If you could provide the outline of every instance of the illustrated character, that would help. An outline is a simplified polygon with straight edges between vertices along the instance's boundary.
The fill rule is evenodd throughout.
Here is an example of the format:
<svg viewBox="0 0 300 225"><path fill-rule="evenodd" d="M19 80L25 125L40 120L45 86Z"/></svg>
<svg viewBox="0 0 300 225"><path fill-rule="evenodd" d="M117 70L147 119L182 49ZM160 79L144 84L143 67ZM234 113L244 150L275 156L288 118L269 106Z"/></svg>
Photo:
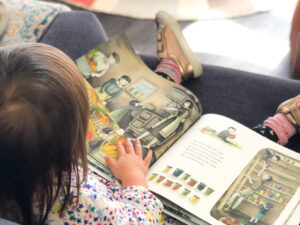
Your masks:
<svg viewBox="0 0 300 225"><path fill-rule="evenodd" d="M275 159L276 161L280 161L281 159L281 157L275 153L276 152L271 149L267 148L262 152L261 160L262 159L265 163L271 159ZM269 165L266 166L269 167Z"/></svg>
<svg viewBox="0 0 300 225"><path fill-rule="evenodd" d="M108 142L113 140L117 137L124 134L124 130L120 129L121 128L116 127L113 121L110 117L110 115L103 111L99 108L96 107L91 109L90 118L91 123L89 123L90 135L91 136L93 132L97 134L97 138L95 139L91 137L87 140L89 140L89 146L91 150L97 149L101 144L103 141Z"/></svg>
<svg viewBox="0 0 300 225"><path fill-rule="evenodd" d="M225 142L230 143L232 142L230 141L236 137L235 132L236 132L236 128L232 127L228 127L227 130L224 130L220 132L217 136L223 140Z"/></svg>
<svg viewBox="0 0 300 225"><path fill-rule="evenodd" d="M268 202L264 204L259 204L259 209L257 213L249 220L249 222L254 223L258 223L259 220L263 218L270 209L273 208L273 204Z"/></svg>
<svg viewBox="0 0 300 225"><path fill-rule="evenodd" d="M124 130L123 129L119 129L115 131L111 128L109 127L105 127L107 128L103 128L101 131L97 132L98 136L102 139L98 140L90 140L88 143L91 150L97 149L103 143L111 142L112 141L116 138L123 135L124 134Z"/></svg>
<svg viewBox="0 0 300 225"><path fill-rule="evenodd" d="M134 110L138 109L142 109L143 107L138 100L131 100L129 103L129 105L119 108L115 110L110 113L111 117L121 128L126 129L127 126L132 119L131 116L131 112Z"/></svg>
<svg viewBox="0 0 300 225"><path fill-rule="evenodd" d="M120 95L123 90L123 88L127 86L131 81L130 77L126 75L123 75L122 77L117 80L114 78L112 78L103 84L100 88L98 95L99 99L102 103L104 105L105 105L109 102L114 100L115 99Z"/></svg>
<svg viewBox="0 0 300 225"><path fill-rule="evenodd" d="M236 209L242 202L245 199L252 195L257 191L267 182L271 182L273 179L272 177L268 175L263 175L262 177L262 174L268 166L264 161L262 169L258 172L258 175L260 179L256 180L253 181L251 177L249 175L248 179L250 183L250 186L237 192L233 194L226 204L224 210L227 211L231 209ZM234 205L232 206L233 203L236 198L238 198L238 199Z"/></svg>
<svg viewBox="0 0 300 225"><path fill-rule="evenodd" d="M89 58L88 54L76 60L77 65L79 69L86 79L87 78L96 77L100 77L104 75L108 70L111 64L119 63L120 61L119 55L115 52L114 52L108 56L99 51L98 51L91 57L93 58Z"/></svg>
<svg viewBox="0 0 300 225"><path fill-rule="evenodd" d="M153 146L160 145L170 137L181 129L185 121L188 116L190 111L193 107L193 105L192 101L188 100L186 100L180 108L173 108L171 109L176 112L175 113L163 119L157 123L155 124L144 133L137 137L138 139L142 140L148 136L151 136L152 139L150 140L148 144L143 145L144 147L149 148ZM168 110L171 110L169 107Z"/></svg>

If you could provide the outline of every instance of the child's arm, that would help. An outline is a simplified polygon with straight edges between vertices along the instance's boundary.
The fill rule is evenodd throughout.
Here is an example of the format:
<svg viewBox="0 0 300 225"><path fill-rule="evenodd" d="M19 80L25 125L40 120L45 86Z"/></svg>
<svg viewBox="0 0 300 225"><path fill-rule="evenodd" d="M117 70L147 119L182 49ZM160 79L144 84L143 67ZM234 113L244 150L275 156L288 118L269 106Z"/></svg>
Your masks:
<svg viewBox="0 0 300 225"><path fill-rule="evenodd" d="M126 139L125 147L119 142L117 146L118 152L118 160L114 160L114 159L108 156L105 159L108 165L112 170L115 176L122 181L123 189L121 195L117 197L118 201L123 203L125 208L127 212L127 216L131 218L130 222L134 224L136 223L151 224L157 224L163 207L161 202L150 192L149 192L147 183L146 176L151 159L152 155L152 151L149 150L144 160L142 154L142 148L139 140L137 138L135 141L135 148L133 148L130 140Z"/></svg>
<svg viewBox="0 0 300 225"><path fill-rule="evenodd" d="M126 145L118 144L118 161L106 156L106 160L116 177L123 181L123 185L122 189L116 181L104 183L101 183L92 176L88 176L87 182L84 187L80 190L79 199L73 198L73 202L68 205L63 214L60 215L59 206L57 212L50 213L47 224L52 225L72 224L80 225L85 224L109 224L116 225L120 224L145 225L151 225L158 224L159 218L162 212L162 204L147 188L146 176L152 155L150 150L144 160L142 157L142 148L138 140L135 141L135 150L129 140L126 140Z"/></svg>

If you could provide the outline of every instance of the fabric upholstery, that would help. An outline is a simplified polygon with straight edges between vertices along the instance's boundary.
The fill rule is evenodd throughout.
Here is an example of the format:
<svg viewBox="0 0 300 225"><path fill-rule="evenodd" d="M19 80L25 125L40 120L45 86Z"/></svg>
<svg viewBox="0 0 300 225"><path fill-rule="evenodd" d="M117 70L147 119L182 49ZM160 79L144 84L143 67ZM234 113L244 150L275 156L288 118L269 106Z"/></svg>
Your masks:
<svg viewBox="0 0 300 225"><path fill-rule="evenodd" d="M87 51L92 49L100 43L107 40L107 36L101 24L97 18L93 13L82 11L72 11L58 14L52 22L47 28L44 33L38 41L49 44L56 47L64 52L68 55L74 60L78 58L87 52Z"/></svg>

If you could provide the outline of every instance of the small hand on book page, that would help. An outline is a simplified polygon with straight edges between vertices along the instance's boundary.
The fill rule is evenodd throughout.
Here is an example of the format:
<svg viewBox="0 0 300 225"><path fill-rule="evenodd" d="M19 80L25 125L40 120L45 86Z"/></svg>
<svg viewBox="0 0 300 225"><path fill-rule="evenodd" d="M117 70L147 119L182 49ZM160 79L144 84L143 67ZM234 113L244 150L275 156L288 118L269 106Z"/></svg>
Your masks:
<svg viewBox="0 0 300 225"><path fill-rule="evenodd" d="M124 146L118 141L117 146L118 159L116 160L109 156L104 156L107 164L113 172L114 176L122 181L122 186L124 187L133 185L136 186L143 186L148 188L146 177L152 156L152 152L153 151L149 150L144 160L142 154L142 148L139 140L137 138L134 143L134 148L129 138L127 138Z"/></svg>

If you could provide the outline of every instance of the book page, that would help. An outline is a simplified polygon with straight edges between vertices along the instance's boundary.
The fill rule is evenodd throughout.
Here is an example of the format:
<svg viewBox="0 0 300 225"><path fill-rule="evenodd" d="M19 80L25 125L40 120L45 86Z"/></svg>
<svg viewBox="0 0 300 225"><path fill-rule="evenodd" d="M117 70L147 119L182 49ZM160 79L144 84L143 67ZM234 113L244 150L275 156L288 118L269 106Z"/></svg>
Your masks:
<svg viewBox="0 0 300 225"><path fill-rule="evenodd" d="M209 223L214 224L253 224L269 225L273 224L284 225L300 199L300 155L265 138L235 121L219 115L209 114L203 116L149 169L148 182L150 190L166 198Z"/></svg>
<svg viewBox="0 0 300 225"><path fill-rule="evenodd" d="M152 163L156 160L199 118L202 113L201 104L195 95L185 88L159 76L149 69L134 51L124 34L118 34L107 42L100 45L76 60L76 63L83 76L86 78L90 103L90 120L87 137L87 148L89 159L89 163L100 170L105 173L110 174L110 170L106 165L104 159L104 155L109 155L114 158L117 158L116 144L119 141L124 143L126 137L133 140L139 138L143 147L143 155L145 156L150 147L153 152Z"/></svg>
<svg viewBox="0 0 300 225"><path fill-rule="evenodd" d="M293 224L298 225L300 222L300 202L299 200L297 207L295 207L295 209L288 219L286 223L286 225L295 225Z"/></svg>

